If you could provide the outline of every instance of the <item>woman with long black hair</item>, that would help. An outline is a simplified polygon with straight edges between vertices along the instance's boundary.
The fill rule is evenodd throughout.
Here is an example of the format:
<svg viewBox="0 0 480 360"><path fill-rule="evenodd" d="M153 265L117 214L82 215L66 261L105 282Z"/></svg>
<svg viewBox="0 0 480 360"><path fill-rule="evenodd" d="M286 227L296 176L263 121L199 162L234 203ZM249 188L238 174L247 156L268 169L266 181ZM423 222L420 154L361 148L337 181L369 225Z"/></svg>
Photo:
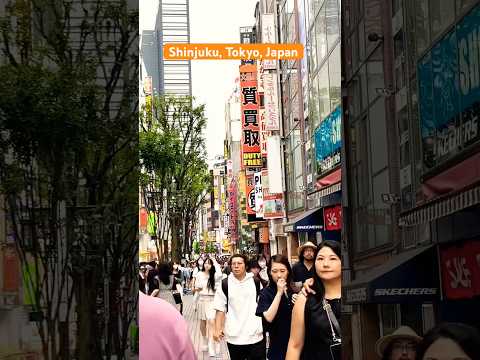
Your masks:
<svg viewBox="0 0 480 360"><path fill-rule="evenodd" d="M313 289L316 293L305 296L302 291L295 304L293 311L290 337L286 359L290 360L341 359L341 336L339 324L340 320L341 300L341 250L339 242L326 240L317 247L314 264Z"/></svg>
<svg viewBox="0 0 480 360"><path fill-rule="evenodd" d="M211 257L205 260L203 264L202 269L196 276L195 287L194 291L199 294L198 306L198 310L200 318L200 329L202 336L202 351L208 350L209 356L216 357L215 343L213 337L214 333L215 317L216 312L213 306L215 291L220 285L222 278L222 273L219 264Z"/></svg>
<svg viewBox="0 0 480 360"><path fill-rule="evenodd" d="M172 265L168 263L163 262L158 265L156 278L158 286L150 295L154 297L158 297L168 302L178 309L180 313L183 313L182 288L180 284L176 279L173 273Z"/></svg>

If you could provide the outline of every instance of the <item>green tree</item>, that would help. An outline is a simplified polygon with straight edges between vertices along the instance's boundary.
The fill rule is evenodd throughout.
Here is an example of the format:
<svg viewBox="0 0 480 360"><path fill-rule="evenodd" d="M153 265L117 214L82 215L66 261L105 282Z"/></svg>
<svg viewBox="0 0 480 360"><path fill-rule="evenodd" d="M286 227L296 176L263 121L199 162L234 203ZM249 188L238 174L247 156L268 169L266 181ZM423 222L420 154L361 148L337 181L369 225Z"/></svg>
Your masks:
<svg viewBox="0 0 480 360"><path fill-rule="evenodd" d="M141 178L140 186L146 203L153 202L150 209L158 212L157 249L165 260L170 252L166 248L160 249L167 243L166 238L171 238L171 260L179 261L183 252L191 252L191 230L195 222L196 214L209 188L211 180L206 162L205 142L203 134L206 123L203 106L192 106L194 99L190 97L156 96L143 107L140 118L140 159L143 171ZM149 198L149 194L158 194Z"/></svg>
<svg viewBox="0 0 480 360"><path fill-rule="evenodd" d="M127 346L129 325L136 313L136 304L127 300L135 293L137 246L137 226L127 219L137 219L137 182L137 88L128 81L139 77L135 42L138 37L138 13L128 8L126 1L83 2L48 0L12 0L7 2L0 23L0 46L5 58L0 68L3 85L0 89L0 176L1 192L7 197L10 220L15 231L17 251L23 263L32 262L34 271L30 276L34 307L42 312L43 320L37 323L43 346L43 354L46 359L68 359L73 350L78 358L110 358L113 353L123 360ZM58 331L73 322L72 312L76 312L77 337L75 349L68 349L68 331L59 336Z"/></svg>

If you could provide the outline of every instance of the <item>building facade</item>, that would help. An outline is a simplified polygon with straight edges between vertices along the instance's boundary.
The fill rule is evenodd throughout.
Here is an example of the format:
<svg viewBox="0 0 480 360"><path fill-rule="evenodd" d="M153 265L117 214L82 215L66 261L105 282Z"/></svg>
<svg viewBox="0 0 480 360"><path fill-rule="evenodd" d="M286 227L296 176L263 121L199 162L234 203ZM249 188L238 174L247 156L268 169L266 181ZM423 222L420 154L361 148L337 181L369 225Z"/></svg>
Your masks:
<svg viewBox="0 0 480 360"><path fill-rule="evenodd" d="M472 220L479 215L479 175L473 170L479 167L479 145L476 123L478 99L478 49L471 39L475 36L479 13L477 1L366 1L342 1L343 87L343 113L348 196L344 211L347 225L344 229L351 277L344 284L343 298L350 307L351 339L345 352L353 354L353 359L376 359L373 349L377 338L390 333L401 325L408 325L421 335L441 320L479 324L473 308L478 301L478 277L469 275L477 272L473 258L478 252L479 227Z"/></svg>

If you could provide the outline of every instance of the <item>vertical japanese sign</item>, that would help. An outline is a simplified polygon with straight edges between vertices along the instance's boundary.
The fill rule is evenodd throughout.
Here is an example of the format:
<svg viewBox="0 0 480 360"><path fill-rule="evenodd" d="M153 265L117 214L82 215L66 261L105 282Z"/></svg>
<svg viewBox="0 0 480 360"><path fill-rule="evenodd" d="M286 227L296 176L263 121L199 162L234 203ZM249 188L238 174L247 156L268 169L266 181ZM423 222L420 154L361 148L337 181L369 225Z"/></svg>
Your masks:
<svg viewBox="0 0 480 360"><path fill-rule="evenodd" d="M255 189L255 208L256 216L259 217L263 217L264 213L263 206L263 200L262 179L262 171L254 173Z"/></svg>
<svg viewBox="0 0 480 360"><path fill-rule="evenodd" d="M265 129L269 131L278 131L279 129L278 97L277 86L277 73L265 73L264 76L264 92L265 114Z"/></svg>
<svg viewBox="0 0 480 360"><path fill-rule="evenodd" d="M262 36L262 43L276 43L275 19L273 13L269 13L261 15L261 20L262 24L261 28ZM264 69L272 70L276 69L277 63L276 65L276 60L264 60Z"/></svg>
<svg viewBox="0 0 480 360"><path fill-rule="evenodd" d="M255 183L254 174L247 174L246 177L246 201L247 215L254 215L256 214L255 209Z"/></svg>
<svg viewBox="0 0 480 360"><path fill-rule="evenodd" d="M241 108L242 130L241 150L242 160L242 169L249 168L257 168L262 166L260 143L259 108L257 81L257 72L256 65L248 65L240 65Z"/></svg>
<svg viewBox="0 0 480 360"><path fill-rule="evenodd" d="M229 227L230 239L231 243L236 243L238 240L238 214L237 191L237 184L235 180L236 179L232 179L229 186L229 215L230 213L229 222L230 220Z"/></svg>
<svg viewBox="0 0 480 360"><path fill-rule="evenodd" d="M258 90L259 98L259 115L260 137L260 141L261 155L264 160L267 156L267 152L266 139L269 134L266 130L266 126L265 119L266 118L265 111L264 100L262 103L261 99L264 98L264 78L265 74L263 68L263 61L259 60L257 67Z"/></svg>

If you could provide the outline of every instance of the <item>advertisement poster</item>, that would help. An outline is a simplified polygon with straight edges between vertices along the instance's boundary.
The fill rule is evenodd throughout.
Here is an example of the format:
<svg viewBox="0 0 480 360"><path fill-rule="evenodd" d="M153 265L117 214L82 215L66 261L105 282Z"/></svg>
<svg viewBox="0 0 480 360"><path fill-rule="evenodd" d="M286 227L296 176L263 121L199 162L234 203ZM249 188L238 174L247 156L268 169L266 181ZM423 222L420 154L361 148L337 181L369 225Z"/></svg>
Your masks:
<svg viewBox="0 0 480 360"><path fill-rule="evenodd" d="M433 168L460 153L467 147L479 141L478 117L480 116L480 88L478 62L478 25L480 21L480 7L477 6L466 16L429 51L420 60L417 65L419 91L420 119L423 148L424 165L428 168Z"/></svg>
<svg viewBox="0 0 480 360"><path fill-rule="evenodd" d="M269 193L269 178L267 170L262 170L262 179L263 201L263 209L264 213L263 215L264 219L273 219L282 218L284 211L284 201L282 193Z"/></svg>
<svg viewBox="0 0 480 360"><path fill-rule="evenodd" d="M257 172L254 174L255 188L255 208L256 216L258 217L262 217L264 216L263 201L262 178L262 172Z"/></svg>
<svg viewBox="0 0 480 360"><path fill-rule="evenodd" d="M341 156L341 119L342 115L340 106L338 106L330 115L325 118L317 128L315 132L315 150L317 166L317 174L321 175L333 169L340 164Z"/></svg>

